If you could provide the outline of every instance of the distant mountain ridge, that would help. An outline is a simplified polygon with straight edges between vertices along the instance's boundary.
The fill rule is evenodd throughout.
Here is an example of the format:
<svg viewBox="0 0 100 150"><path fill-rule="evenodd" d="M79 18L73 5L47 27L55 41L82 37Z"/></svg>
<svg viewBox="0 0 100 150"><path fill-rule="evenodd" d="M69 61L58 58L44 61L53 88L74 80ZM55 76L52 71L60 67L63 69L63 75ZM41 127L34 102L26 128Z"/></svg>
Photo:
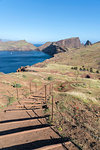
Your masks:
<svg viewBox="0 0 100 150"><path fill-rule="evenodd" d="M34 50L38 48L32 44L25 41L26 40L15 41L11 41L3 42L1 39L0 44L0 51L5 50L13 50L11 51L18 50L16 51L20 50L18 51L23 51Z"/></svg>
<svg viewBox="0 0 100 150"><path fill-rule="evenodd" d="M54 56L54 54L65 52L66 52L71 49L79 48L83 48L81 47L92 45L92 44L88 39L87 42L86 41L85 45L81 43L79 37L74 37L66 39L53 42L47 42L44 44L38 47L38 45L36 46L32 44L27 42L28 41L23 40L15 41L6 41L6 42L2 40L0 40L0 51L5 50L10 50L15 51L13 50L20 51L25 51L36 50L41 51L48 54L52 56Z"/></svg>

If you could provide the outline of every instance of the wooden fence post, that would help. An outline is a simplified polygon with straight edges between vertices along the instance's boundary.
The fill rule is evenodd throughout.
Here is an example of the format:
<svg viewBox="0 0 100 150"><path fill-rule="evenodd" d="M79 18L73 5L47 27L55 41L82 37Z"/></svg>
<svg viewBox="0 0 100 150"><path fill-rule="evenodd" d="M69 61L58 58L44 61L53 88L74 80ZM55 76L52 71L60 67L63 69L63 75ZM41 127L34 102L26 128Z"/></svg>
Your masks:
<svg viewBox="0 0 100 150"><path fill-rule="evenodd" d="M47 89L46 88L47 88L45 84L45 103L46 103L47 93Z"/></svg>
<svg viewBox="0 0 100 150"><path fill-rule="evenodd" d="M31 80L30 82L30 95L31 93Z"/></svg>
<svg viewBox="0 0 100 150"><path fill-rule="evenodd" d="M35 82L35 93L37 93L37 84Z"/></svg>
<svg viewBox="0 0 100 150"><path fill-rule="evenodd" d="M51 113L52 118L52 122L53 122L54 114L54 98L52 93L52 115Z"/></svg>
<svg viewBox="0 0 100 150"><path fill-rule="evenodd" d="M51 93L53 96L53 83L51 89Z"/></svg>
<svg viewBox="0 0 100 150"><path fill-rule="evenodd" d="M19 99L19 95L18 88L16 88L17 94L17 101Z"/></svg>
<svg viewBox="0 0 100 150"><path fill-rule="evenodd" d="M51 82L49 85L49 93L51 96Z"/></svg>

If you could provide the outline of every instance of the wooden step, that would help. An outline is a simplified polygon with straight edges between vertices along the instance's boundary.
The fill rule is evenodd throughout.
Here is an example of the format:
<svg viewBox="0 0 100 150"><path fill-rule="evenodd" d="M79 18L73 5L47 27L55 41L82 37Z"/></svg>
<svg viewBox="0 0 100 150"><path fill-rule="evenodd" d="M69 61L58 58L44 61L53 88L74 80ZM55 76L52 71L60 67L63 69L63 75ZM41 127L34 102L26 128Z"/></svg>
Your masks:
<svg viewBox="0 0 100 150"><path fill-rule="evenodd" d="M13 133L14 134L9 134L1 136L0 137L0 148L3 149L1 148L6 148L10 147L24 144L24 145L31 142L35 142L33 143L36 144L35 141L45 141L47 139L51 139L51 137L52 135L56 137L57 137L56 133L54 133L54 131L49 127L45 127L43 128L35 129L21 132ZM34 147L33 148L34 150Z"/></svg>
<svg viewBox="0 0 100 150"><path fill-rule="evenodd" d="M21 101L21 104L43 104L39 101L34 101L28 100L30 101Z"/></svg>
<svg viewBox="0 0 100 150"><path fill-rule="evenodd" d="M7 109L10 111L2 112L4 111L0 112L0 121L9 120L18 119L25 118L29 118L34 117L43 116L43 110L42 109L30 110L25 110L21 109L23 110L19 109L10 109L12 110Z"/></svg>
<svg viewBox="0 0 100 150"><path fill-rule="evenodd" d="M38 118L34 119L30 118L30 119L19 121L11 121L10 123L10 121L2 123L0 123L0 132L13 129L24 127L33 126L44 124L46 124L46 122L45 118L41 118L37 119Z"/></svg>
<svg viewBox="0 0 100 150"><path fill-rule="evenodd" d="M27 107L36 107L43 106L41 104L37 104L33 103L35 104L30 104L26 103L25 105L25 103L20 105L15 105L15 107L21 107L22 108L26 106ZM14 108L14 107L13 106L13 108Z"/></svg>
<svg viewBox="0 0 100 150"><path fill-rule="evenodd" d="M66 150L64 149L69 150L80 150L71 142L69 141L67 142L56 144L51 145L42 147L37 149L38 150Z"/></svg>

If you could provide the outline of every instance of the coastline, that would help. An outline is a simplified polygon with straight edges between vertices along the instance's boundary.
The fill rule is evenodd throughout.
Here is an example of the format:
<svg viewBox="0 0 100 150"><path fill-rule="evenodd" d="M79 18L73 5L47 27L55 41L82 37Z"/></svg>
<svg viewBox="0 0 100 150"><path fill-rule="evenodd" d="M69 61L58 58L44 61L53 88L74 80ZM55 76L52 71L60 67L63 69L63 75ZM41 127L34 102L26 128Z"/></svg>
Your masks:
<svg viewBox="0 0 100 150"><path fill-rule="evenodd" d="M47 59L51 58L51 56L48 56L50 55L43 53L45 52L37 51L31 51L33 50L29 51L9 51L5 50L7 51L0 51L0 72L6 73L6 74L15 72L22 66L31 66L38 63L42 62Z"/></svg>

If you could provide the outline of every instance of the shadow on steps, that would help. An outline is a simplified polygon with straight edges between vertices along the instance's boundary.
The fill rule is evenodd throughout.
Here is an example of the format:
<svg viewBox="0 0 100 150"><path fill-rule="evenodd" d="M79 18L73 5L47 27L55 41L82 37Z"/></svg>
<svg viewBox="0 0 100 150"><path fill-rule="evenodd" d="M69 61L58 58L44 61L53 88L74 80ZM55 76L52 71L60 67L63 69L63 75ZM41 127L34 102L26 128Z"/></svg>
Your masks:
<svg viewBox="0 0 100 150"><path fill-rule="evenodd" d="M25 121L29 120L40 119L45 118L51 116L49 115L45 115L43 116L39 116L30 118L26 118L16 119L8 120L0 121L0 123L7 123L19 121Z"/></svg>
<svg viewBox="0 0 100 150"><path fill-rule="evenodd" d="M3 131L0 132L0 136L7 135L7 134L11 134L24 131L36 129L42 128L40 129L44 128L49 127L51 126L47 124L41 124L39 125L31 126L18 128L9 130Z"/></svg>
<svg viewBox="0 0 100 150"><path fill-rule="evenodd" d="M4 150L32 150L46 146L52 145L55 144L60 144L61 143L64 148L64 149L68 150L64 144L64 142L66 142L70 140L67 138L62 138L64 139L60 138L52 138L51 136L51 139L42 140L36 141L33 142L20 145L16 145L11 147L3 148L1 149Z"/></svg>

